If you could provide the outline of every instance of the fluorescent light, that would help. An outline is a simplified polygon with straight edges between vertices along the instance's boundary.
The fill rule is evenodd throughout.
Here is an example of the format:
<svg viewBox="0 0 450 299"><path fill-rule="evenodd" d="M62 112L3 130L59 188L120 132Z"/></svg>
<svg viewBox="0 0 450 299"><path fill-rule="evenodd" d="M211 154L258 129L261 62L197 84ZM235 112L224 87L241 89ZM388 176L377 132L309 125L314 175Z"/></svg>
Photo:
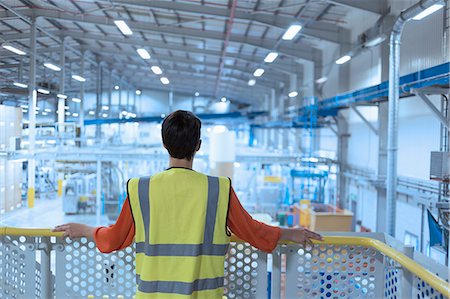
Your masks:
<svg viewBox="0 0 450 299"><path fill-rule="evenodd" d="M21 108L28 109L28 105L24 104L20 105Z"/></svg>
<svg viewBox="0 0 450 299"><path fill-rule="evenodd" d="M28 88L28 85L22 83L16 82L14 82L13 85L17 87L24 88Z"/></svg>
<svg viewBox="0 0 450 299"><path fill-rule="evenodd" d="M87 113L89 113L89 115L95 115L95 111L91 110Z"/></svg>
<svg viewBox="0 0 450 299"><path fill-rule="evenodd" d="M57 97L61 99L67 99L67 95L61 94L57 94Z"/></svg>
<svg viewBox="0 0 450 299"><path fill-rule="evenodd" d="M103 112L102 117L106 118L108 115L109 114L104 113Z"/></svg>
<svg viewBox="0 0 450 299"><path fill-rule="evenodd" d="M336 64L340 65L344 64L349 61L351 60L351 56L347 55L345 55L343 56L337 60L336 59Z"/></svg>
<svg viewBox="0 0 450 299"><path fill-rule="evenodd" d="M136 95L138 95L138 96L142 94L142 91L138 89L135 91Z"/></svg>
<svg viewBox="0 0 450 299"><path fill-rule="evenodd" d="M142 59L147 60L151 58L151 56L147 50L142 48L138 48L140 49L137 49L137 52Z"/></svg>
<svg viewBox="0 0 450 299"><path fill-rule="evenodd" d="M87 80L83 77L78 75L72 75L72 79L73 79L80 82L84 82Z"/></svg>
<svg viewBox="0 0 450 299"><path fill-rule="evenodd" d="M58 66L54 64L50 63L44 63L44 65L45 67L55 71L61 71L61 68Z"/></svg>
<svg viewBox="0 0 450 299"><path fill-rule="evenodd" d="M37 89L38 92L44 94L50 94L50 91L49 91L45 89L39 88L41 89Z"/></svg>
<svg viewBox="0 0 450 299"><path fill-rule="evenodd" d="M221 102L226 102L227 101L226 97L222 97L221 100Z"/></svg>
<svg viewBox="0 0 450 299"><path fill-rule="evenodd" d="M46 116L48 113L46 112L42 112L42 115Z"/></svg>
<svg viewBox="0 0 450 299"><path fill-rule="evenodd" d="M264 69L258 68L258 70L257 68L253 74L255 77L261 77L264 73L265 72Z"/></svg>
<svg viewBox="0 0 450 299"><path fill-rule="evenodd" d="M3 42L2 47L5 49L16 54L21 55L27 55L25 54L27 53L22 50L8 43L4 43Z"/></svg>
<svg viewBox="0 0 450 299"><path fill-rule="evenodd" d="M414 17L413 16L413 20L420 20L432 14L437 11L443 7L444 7L444 4L440 3L439 4L435 4L426 9L418 14Z"/></svg>
<svg viewBox="0 0 450 299"><path fill-rule="evenodd" d="M298 94L298 92L296 91L292 91L287 95L291 98L296 97Z"/></svg>
<svg viewBox="0 0 450 299"><path fill-rule="evenodd" d="M65 110L69 110L71 108L69 106L65 106L64 108Z"/></svg>
<svg viewBox="0 0 450 299"><path fill-rule="evenodd" d="M122 34L127 35L132 35L133 33L129 27L124 20L118 20L114 21L115 24L122 33Z"/></svg>
<svg viewBox="0 0 450 299"><path fill-rule="evenodd" d="M152 70L154 74L158 75L162 74L162 71L160 67L158 66L152 66L151 69Z"/></svg>
<svg viewBox="0 0 450 299"><path fill-rule="evenodd" d="M102 106L102 110L108 111L109 110L109 106Z"/></svg>
<svg viewBox="0 0 450 299"><path fill-rule="evenodd" d="M282 38L284 40L292 40L302 28L302 26L297 24L298 25L291 25L286 31L283 35Z"/></svg>
<svg viewBox="0 0 450 299"><path fill-rule="evenodd" d="M124 110L124 111L121 112L121 114L125 116L126 114L127 116L128 112Z"/></svg>
<svg viewBox="0 0 450 299"><path fill-rule="evenodd" d="M77 113L72 113L73 118L74 117L78 117L80 115Z"/></svg>
<svg viewBox="0 0 450 299"><path fill-rule="evenodd" d="M194 96L195 95L197 97L200 95L199 92L195 92Z"/></svg>
<svg viewBox="0 0 450 299"><path fill-rule="evenodd" d="M47 140L47 143L50 144L56 144L56 140Z"/></svg>
<svg viewBox="0 0 450 299"><path fill-rule="evenodd" d="M51 109L49 108L45 108L44 111L50 113L51 111Z"/></svg>
<svg viewBox="0 0 450 299"><path fill-rule="evenodd" d="M22 109L23 114L24 113L28 113L28 110L24 109Z"/></svg>
<svg viewBox="0 0 450 299"><path fill-rule="evenodd" d="M317 84L321 84L326 82L328 79L325 75L324 77L322 77L318 79L315 81Z"/></svg>
<svg viewBox="0 0 450 299"><path fill-rule="evenodd" d="M65 112L66 117L67 116L70 116L72 114L69 112Z"/></svg>
<svg viewBox="0 0 450 299"><path fill-rule="evenodd" d="M254 86L256 84L256 80L252 79L251 78L248 82L249 87L250 86Z"/></svg>
<svg viewBox="0 0 450 299"><path fill-rule="evenodd" d="M120 88L117 84L114 88L115 90L119 90Z"/></svg>
<svg viewBox="0 0 450 299"><path fill-rule="evenodd" d="M76 103L80 103L81 101L81 99L77 98L72 98L72 101Z"/></svg>
<svg viewBox="0 0 450 299"><path fill-rule="evenodd" d="M35 111L35 115L38 115L40 113L37 111Z"/></svg>
<svg viewBox="0 0 450 299"><path fill-rule="evenodd" d="M162 83L162 84L166 85L170 83L169 79L165 77L161 77L160 80Z"/></svg>
<svg viewBox="0 0 450 299"><path fill-rule="evenodd" d="M373 47L378 45L382 43L386 38L385 36L379 36L377 37L376 37L371 40L367 41L364 45L366 47Z"/></svg>
<svg viewBox="0 0 450 299"><path fill-rule="evenodd" d="M272 63L277 58L279 54L276 52L272 52L268 53L264 60L267 63Z"/></svg>

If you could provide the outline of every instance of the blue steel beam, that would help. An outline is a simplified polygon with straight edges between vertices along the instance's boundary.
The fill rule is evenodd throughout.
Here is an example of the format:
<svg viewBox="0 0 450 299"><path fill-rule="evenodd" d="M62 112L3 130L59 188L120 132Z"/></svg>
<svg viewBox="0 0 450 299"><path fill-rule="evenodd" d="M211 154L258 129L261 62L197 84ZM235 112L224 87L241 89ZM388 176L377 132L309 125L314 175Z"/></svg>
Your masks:
<svg viewBox="0 0 450 299"><path fill-rule="evenodd" d="M253 112L238 112L222 113L200 114L196 115L202 120L225 119L232 119L241 118L254 119L255 117L268 115L268 111L257 111ZM93 119L85 120L84 123L85 126L92 125L111 124L113 123L146 122L150 122L159 123L164 119L160 116L150 116L146 117L141 117L133 118L125 119L127 118L119 119L121 118L105 119Z"/></svg>

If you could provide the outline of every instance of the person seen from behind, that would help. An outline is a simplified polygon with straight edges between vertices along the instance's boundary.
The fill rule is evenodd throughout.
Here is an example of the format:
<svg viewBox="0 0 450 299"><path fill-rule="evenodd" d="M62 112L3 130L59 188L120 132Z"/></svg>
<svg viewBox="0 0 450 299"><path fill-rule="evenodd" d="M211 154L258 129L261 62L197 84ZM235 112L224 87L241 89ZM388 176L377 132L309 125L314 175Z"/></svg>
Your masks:
<svg viewBox="0 0 450 299"><path fill-rule="evenodd" d="M54 231L62 232L70 238L85 237L92 237L101 252L108 253L128 247L135 241L136 255L135 262L137 290L135 298L199 298L218 299L223 297L224 277L224 262L230 240L231 233L262 251L269 253L273 251L281 239L311 246L313 240L323 240L319 234L304 228L283 228L271 226L254 220L242 206L228 178L209 176L192 170L194 156L201 147L201 122L192 112L179 110L172 113L165 118L162 125L162 141L170 156L169 169L151 176L130 179L127 184L127 198L120 215L115 224L108 227L93 227L77 223L70 223L57 226Z"/></svg>

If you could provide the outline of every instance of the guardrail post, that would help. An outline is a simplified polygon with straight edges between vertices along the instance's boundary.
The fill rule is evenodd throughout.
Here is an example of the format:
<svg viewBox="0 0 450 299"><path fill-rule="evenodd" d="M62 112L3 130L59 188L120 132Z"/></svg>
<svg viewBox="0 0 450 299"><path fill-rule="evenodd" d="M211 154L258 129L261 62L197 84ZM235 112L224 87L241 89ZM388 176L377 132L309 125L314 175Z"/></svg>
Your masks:
<svg viewBox="0 0 450 299"><path fill-rule="evenodd" d="M52 290L53 282L52 284L51 261L50 257L51 253L51 247L48 238L41 238L41 242L38 244L38 248L41 252L41 267L40 272L41 270L41 298L53 298Z"/></svg>
<svg viewBox="0 0 450 299"><path fill-rule="evenodd" d="M271 294L271 298L275 299L277 298L281 298L281 268L282 252L283 246L279 244L272 254L272 273Z"/></svg>
<svg viewBox="0 0 450 299"><path fill-rule="evenodd" d="M403 267L402 268L402 272L403 272L401 284L401 298L413 298L413 285L414 275L408 270ZM403 252L404 254L412 259L413 259L414 255L414 247L412 246L405 246Z"/></svg>

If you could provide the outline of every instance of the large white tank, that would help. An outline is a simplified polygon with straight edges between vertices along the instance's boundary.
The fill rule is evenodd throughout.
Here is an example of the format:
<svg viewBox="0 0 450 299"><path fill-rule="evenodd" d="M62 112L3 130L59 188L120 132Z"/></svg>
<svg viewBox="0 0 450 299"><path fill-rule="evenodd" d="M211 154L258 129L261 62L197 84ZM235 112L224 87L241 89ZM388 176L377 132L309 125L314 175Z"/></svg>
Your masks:
<svg viewBox="0 0 450 299"><path fill-rule="evenodd" d="M226 176L232 178L233 176L234 164L236 157L236 147L235 132L228 131L228 129L224 126L215 126L212 130L210 134L210 141L209 158L210 168L211 174L219 176Z"/></svg>

